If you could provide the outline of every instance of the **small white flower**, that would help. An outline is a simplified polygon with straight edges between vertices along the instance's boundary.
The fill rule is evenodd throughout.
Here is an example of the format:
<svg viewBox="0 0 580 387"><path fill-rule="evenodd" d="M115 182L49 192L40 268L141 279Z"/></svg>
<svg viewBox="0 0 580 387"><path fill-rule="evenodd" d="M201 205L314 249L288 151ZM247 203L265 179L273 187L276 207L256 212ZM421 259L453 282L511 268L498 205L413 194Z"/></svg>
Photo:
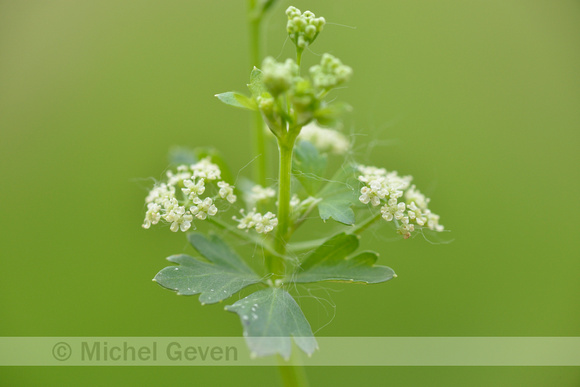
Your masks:
<svg viewBox="0 0 580 387"><path fill-rule="evenodd" d="M414 230L414 225L412 224L402 224L397 230L398 233L402 235L403 235L404 239L406 239L410 238L411 234Z"/></svg>
<svg viewBox="0 0 580 387"><path fill-rule="evenodd" d="M387 221L395 220L398 225L398 233L408 239L416 226L428 228L437 231L444 231L443 225L439 225L439 216L431 212L428 208L429 200L413 185L411 186L412 176L399 176L396 171L388 172L384 169L371 166L358 165L357 169L362 174L357 179L364 184L361 189L360 201L365 204L369 203L376 206L383 202L387 202L381 208L381 217ZM398 199L404 197L404 202L398 202Z"/></svg>
<svg viewBox="0 0 580 387"><path fill-rule="evenodd" d="M244 209L240 209L240 213L242 216L242 218L237 218L236 216L232 217L232 219L238 221L239 223L237 227L238 229L247 230L251 229L255 224L253 221L253 217L255 214L255 209L256 211L255 207L250 213L246 214Z"/></svg>
<svg viewBox="0 0 580 387"><path fill-rule="evenodd" d="M148 207L143 225L142 226L143 228L148 229L153 223L153 225L158 223L161 217L160 213L161 207L161 206L156 203L149 203L147 207Z"/></svg>
<svg viewBox="0 0 580 387"><path fill-rule="evenodd" d="M224 181L221 181L217 183L218 187L220 188L218 193L221 198L226 199L229 203L234 203L237 199L236 195L234 195L234 187Z"/></svg>
<svg viewBox="0 0 580 387"><path fill-rule="evenodd" d="M200 178L196 184L193 180L187 179L182 182L186 188L182 188L182 192L186 195L188 195L189 200L192 200L205 192L205 183L203 178Z"/></svg>
<svg viewBox="0 0 580 387"><path fill-rule="evenodd" d="M427 225L429 229L434 230L438 232L442 232L444 230L444 226L438 224L440 216L431 212L430 212L427 216Z"/></svg>
<svg viewBox="0 0 580 387"><path fill-rule="evenodd" d="M408 203L415 202L416 205L421 209L427 209L430 199L425 197L419 190L417 190L415 185L412 185L405 193L405 198L407 202Z"/></svg>
<svg viewBox="0 0 580 387"><path fill-rule="evenodd" d="M170 229L172 232L176 232L180 229L184 232L188 230L191 226L191 221L193 220L193 216L189 212L185 210L185 207L178 205L177 200L173 199L174 200L167 201L165 208L167 212L163 217L166 221L171 223Z"/></svg>
<svg viewBox="0 0 580 387"><path fill-rule="evenodd" d="M261 213L257 213L255 208L246 215L244 209L240 210L241 216L243 217L239 219L235 216L232 218L240 223L236 226L240 229L248 231L251 229L255 229L256 232L261 233L267 233L272 231L278 224L278 220L275 214L268 212L263 215Z"/></svg>
<svg viewBox="0 0 580 387"><path fill-rule="evenodd" d="M298 207L296 206L300 205L301 201L298 196L299 195L294 194L291 199L290 202L290 206L293 208Z"/></svg>
<svg viewBox="0 0 580 387"><path fill-rule="evenodd" d="M269 187L265 188L259 185L252 186L252 188L248 198L248 202L254 203L267 200L276 196L276 191Z"/></svg>
<svg viewBox="0 0 580 387"><path fill-rule="evenodd" d="M171 186L174 186L178 184L182 181L191 177L191 172L187 171L187 167L187 166L180 165L178 168L178 173L174 175L173 171L170 170L166 172L166 175L168 179L168 183L167 184ZM186 168L184 171L183 167L185 167Z"/></svg>
<svg viewBox="0 0 580 387"><path fill-rule="evenodd" d="M207 216L214 216L218 213L217 207L213 204L213 200L208 197L203 200L203 201L199 198L194 198L193 200L194 206L190 207L190 211L192 215L194 215L198 219L203 220L207 218Z"/></svg>
<svg viewBox="0 0 580 387"><path fill-rule="evenodd" d="M174 197L175 191L175 187L169 186L164 183L160 183L162 184L157 185L151 190L146 198L146 203L151 203L153 202L159 204L166 200L170 199L170 198Z"/></svg>
<svg viewBox="0 0 580 387"><path fill-rule="evenodd" d="M404 217L404 213L406 206L404 202L397 203L397 198L393 198L388 200L388 204L384 205L381 209L382 217L387 221L391 221L394 219L400 220Z"/></svg>
<svg viewBox="0 0 580 387"><path fill-rule="evenodd" d="M256 218L254 219L256 223L255 228L257 233L266 233L271 232L276 225L277 227L278 221L275 214L268 212L262 216L261 214L256 214Z"/></svg>
<svg viewBox="0 0 580 387"><path fill-rule="evenodd" d="M198 178L202 178L210 180L217 180L221 178L221 171L217 165L212 163L211 162L209 157L207 157L194 164L190 167L193 172L193 177Z"/></svg>

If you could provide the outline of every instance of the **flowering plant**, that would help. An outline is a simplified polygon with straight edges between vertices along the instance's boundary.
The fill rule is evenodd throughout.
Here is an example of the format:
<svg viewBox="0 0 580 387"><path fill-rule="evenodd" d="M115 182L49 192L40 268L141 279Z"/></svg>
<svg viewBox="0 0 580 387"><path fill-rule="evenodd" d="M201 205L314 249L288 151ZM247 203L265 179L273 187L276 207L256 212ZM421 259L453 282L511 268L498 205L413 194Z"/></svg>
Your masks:
<svg viewBox="0 0 580 387"><path fill-rule="evenodd" d="M249 95L236 92L227 92L216 95L224 104L253 111L259 160L253 181L233 178L222 158L214 151L203 149L177 154L175 168L167 172L166 179L155 184L146 199L147 207L143 228L166 223L173 232L187 232L187 238L200 256L175 255L168 258L174 265L162 269L154 278L157 283L182 295L198 295L202 305L222 302L248 286L257 290L225 308L239 315L248 346L255 356L278 354L287 359L290 355L292 337L299 348L310 356L317 347L310 325L291 293L296 285L330 281L372 284L387 281L397 276L391 268L377 264L378 253L370 251L358 252L360 234L376 223L389 224L405 240L424 230L443 231L438 215L430 211L429 200L412 183L412 178L383 168L344 161L334 172L330 167L330 158L344 158L350 147L349 139L340 132L340 117L349 107L328 97L338 88L348 82L353 73L352 69L330 54L323 54L320 62L305 72L301 69L302 53L316 40L326 23L324 18L289 6L287 30L289 38L296 46L296 58L280 62L269 56L250 72ZM279 150L279 172L274 185L266 185L266 177L264 122ZM296 231L315 217L327 222L315 239L295 241ZM251 2L250 22L256 24L273 1ZM231 246L235 240L255 246L253 257L244 257ZM204 222L214 229L207 232L190 232Z"/></svg>

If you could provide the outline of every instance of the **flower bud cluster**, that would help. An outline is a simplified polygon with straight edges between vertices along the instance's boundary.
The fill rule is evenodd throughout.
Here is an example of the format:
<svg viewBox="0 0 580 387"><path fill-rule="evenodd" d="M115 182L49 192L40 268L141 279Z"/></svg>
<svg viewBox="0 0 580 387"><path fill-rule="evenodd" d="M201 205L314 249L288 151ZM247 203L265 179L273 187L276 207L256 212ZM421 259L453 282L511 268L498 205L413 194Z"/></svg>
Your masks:
<svg viewBox="0 0 580 387"><path fill-rule="evenodd" d="M323 28L326 23L325 19L322 17L316 17L314 13L307 11L303 13L298 9L292 6L291 6L285 11L288 18L287 27L287 31L290 38L299 49L302 50L313 43L316 38Z"/></svg>
<svg viewBox="0 0 580 387"><path fill-rule="evenodd" d="M147 209L142 227L147 229L161 221L169 222L171 231L176 232L180 230L184 232L190 229L194 219L203 220L218 213L218 209L215 204L215 199L219 197L233 204L238 199L234 193L234 187L221 180L221 171L219 167L211 162L209 157L189 166L181 165L177 167L177 172L167 171L167 181L158 183L151 190L146 199ZM216 188L212 186L216 182L219 189L215 197L208 196L202 197L208 187Z"/></svg>
<svg viewBox="0 0 580 387"><path fill-rule="evenodd" d="M358 179L363 185L359 199L362 203L374 206L382 205L380 210L382 218L389 222L394 220L398 226L397 232L408 239L416 227L426 227L435 231L443 231L444 227L439 224L439 215L432 213L428 208L429 199L416 189L415 185L411 185L412 176L399 176L396 171L388 172L383 168L359 165L358 170L361 174Z"/></svg>
<svg viewBox="0 0 580 387"><path fill-rule="evenodd" d="M342 84L350 78L352 71L350 67L343 65L341 61L329 54L324 54L320 64L310 68L311 79L300 76L298 67L294 61L289 59L282 63L269 56L262 62L262 81L265 89L260 95L254 96L265 121L272 132L278 136L286 128L285 123L290 122L295 125L302 126L306 125L318 117L324 117L326 121L332 121L333 117L338 115L341 111L331 107L323 101L324 96L333 88ZM281 97L285 97L290 109L285 110L285 103Z"/></svg>
<svg viewBox="0 0 580 387"><path fill-rule="evenodd" d="M296 77L298 77L299 71L298 65L291 59L287 59L284 63L278 62L273 57L266 57L262 64L263 82L267 90L275 97L285 92L291 88Z"/></svg>
<svg viewBox="0 0 580 387"><path fill-rule="evenodd" d="M319 65L312 66L310 69L310 73L314 86L318 89L325 90L329 90L342 84L349 80L353 72L351 67L345 65L337 58L327 53L324 53Z"/></svg>

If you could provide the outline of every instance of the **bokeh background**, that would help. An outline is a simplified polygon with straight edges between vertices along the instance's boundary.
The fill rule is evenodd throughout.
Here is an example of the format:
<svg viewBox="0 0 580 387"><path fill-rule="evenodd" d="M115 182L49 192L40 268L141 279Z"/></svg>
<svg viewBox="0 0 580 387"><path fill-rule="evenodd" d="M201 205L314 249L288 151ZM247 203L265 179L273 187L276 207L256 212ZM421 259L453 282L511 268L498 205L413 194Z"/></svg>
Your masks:
<svg viewBox="0 0 580 387"><path fill-rule="evenodd" d="M358 146L369 141L373 146L356 148L361 160L414 175L416 183L432 197L432 209L441 215L454 243L434 245L422 239L386 241L377 229L367 246L381 251L381 261L397 271L398 279L379 286L332 285L301 299L306 315L321 336L580 336L579 186L580 68L580 2L568 0L408 1L280 0L266 23L266 54L284 57L293 53L285 38L285 8L290 4L326 17L329 23L304 60L312 65L324 51L333 53L355 69L355 76L340 96L355 108L344 129L356 136ZM252 160L247 113L221 105L212 94L233 89L243 91L249 72L244 1L81 1L1 0L0 11L0 336L240 336L239 318L217 306L201 306L195 297L178 297L150 282L154 274L165 265L164 257L187 249L184 236L161 228L147 231L141 228L146 190L167 166L167 151L173 146L219 146L235 171ZM276 368L215 368L189 367L49 368L0 368L0 386L202 385L276 385ZM345 368L308 368L312 385L489 386L580 386L579 368L436 368ZM337 305L335 311L316 296Z"/></svg>

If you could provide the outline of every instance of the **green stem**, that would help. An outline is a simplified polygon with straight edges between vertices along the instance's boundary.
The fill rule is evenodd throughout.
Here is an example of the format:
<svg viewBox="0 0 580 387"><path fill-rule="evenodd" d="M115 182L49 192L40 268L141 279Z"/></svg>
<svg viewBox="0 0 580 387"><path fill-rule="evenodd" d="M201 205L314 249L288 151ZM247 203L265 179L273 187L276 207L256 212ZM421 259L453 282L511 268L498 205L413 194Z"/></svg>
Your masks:
<svg viewBox="0 0 580 387"><path fill-rule="evenodd" d="M330 238L321 238L323 239L310 240L296 243L288 245L288 249L295 253L298 252L310 250L319 246L323 243ZM362 233L378 220L380 219L382 214L380 212L368 218L359 224L346 231L347 233L356 235Z"/></svg>
<svg viewBox="0 0 580 387"><path fill-rule="evenodd" d="M287 241L290 224L291 173L293 149L296 137L290 132L278 140L279 152L279 174L278 197L278 214L277 212L278 223L274 249L279 255L284 256L286 252ZM277 276L283 276L285 271L285 265L283 260L274 258L272 260L271 271Z"/></svg>
<svg viewBox="0 0 580 387"><path fill-rule="evenodd" d="M278 255L278 254L267 241L264 241L257 238L252 234L241 230L220 220L213 217L208 217L207 220L213 225L222 229L226 230L235 236L247 242L253 243L267 252L279 258L283 258L283 256Z"/></svg>
<svg viewBox="0 0 580 387"><path fill-rule="evenodd" d="M368 218L359 224L354 227L350 232L352 234L358 234L363 232L367 229L378 220L380 219L382 215L380 211L377 214Z"/></svg>
<svg viewBox="0 0 580 387"><path fill-rule="evenodd" d="M303 49L301 49L297 47L297 58L296 62L298 66L299 68L301 64L302 52L303 54Z"/></svg>
<svg viewBox="0 0 580 387"><path fill-rule="evenodd" d="M305 367L299 366L295 366L291 365L280 357L278 357L279 368L283 384L284 387L308 387L308 382L304 368Z"/></svg>
<svg viewBox="0 0 580 387"><path fill-rule="evenodd" d="M252 124L254 135L254 154L259 156L257 160L254 164L254 178L261 186L266 186L267 160L265 136L263 128L264 126L260 111L257 111L252 114ZM249 38L250 64L251 68L260 65L261 55L260 51L261 45L261 29L262 15L257 16L255 13L255 0L248 0L248 14Z"/></svg>

